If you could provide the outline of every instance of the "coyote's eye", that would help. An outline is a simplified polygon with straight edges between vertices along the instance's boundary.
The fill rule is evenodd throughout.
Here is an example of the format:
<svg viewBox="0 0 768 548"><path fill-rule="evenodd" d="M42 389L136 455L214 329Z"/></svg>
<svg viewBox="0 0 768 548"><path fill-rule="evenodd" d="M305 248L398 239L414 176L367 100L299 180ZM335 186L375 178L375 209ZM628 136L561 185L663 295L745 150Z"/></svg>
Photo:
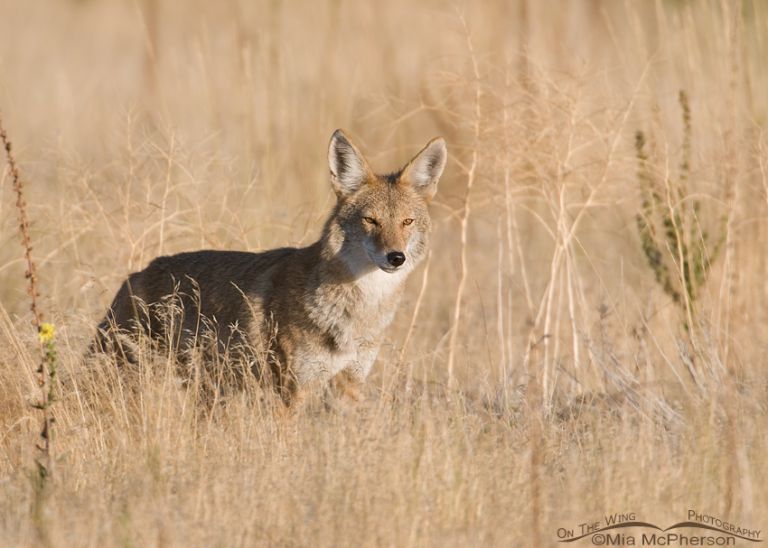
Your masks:
<svg viewBox="0 0 768 548"><path fill-rule="evenodd" d="M363 221L368 224L376 226L378 223L375 218L369 217L363 217Z"/></svg>
<svg viewBox="0 0 768 548"><path fill-rule="evenodd" d="M408 218L403 221L403 225L410 225L413 223L414 219L410 218Z"/></svg>

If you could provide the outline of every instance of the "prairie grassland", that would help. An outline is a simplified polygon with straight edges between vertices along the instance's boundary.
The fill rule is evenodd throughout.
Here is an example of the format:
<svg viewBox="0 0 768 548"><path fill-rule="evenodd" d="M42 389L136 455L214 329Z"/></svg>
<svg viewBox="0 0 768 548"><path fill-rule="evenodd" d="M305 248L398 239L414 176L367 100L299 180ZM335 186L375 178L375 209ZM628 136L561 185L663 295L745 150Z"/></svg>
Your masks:
<svg viewBox="0 0 768 548"><path fill-rule="evenodd" d="M42 493L31 478L40 418L33 408L39 348L30 318L14 198L7 169L0 183L0 546L125 546L555 546L558 531L620 511L663 527L685 520L689 507L755 529L768 529L768 281L768 142L764 133L768 112L768 5L758 1L555 2L320 2L107 0L0 2L0 110L23 176L45 315L54 324L62 386L55 406L54 475ZM147 359L139 383L129 388L108 368L86 383L80 357L122 277L160 254L203 248L254 250L313 242L334 198L327 178L326 143L336 126L350 130L380 171L396 168L434 134L446 137L451 157L432 209L435 226L430 261L414 274L358 410L343 416L312 405L292 424L277 420L268 394L253 385L202 412L195 393L178 383L168 359Z"/></svg>

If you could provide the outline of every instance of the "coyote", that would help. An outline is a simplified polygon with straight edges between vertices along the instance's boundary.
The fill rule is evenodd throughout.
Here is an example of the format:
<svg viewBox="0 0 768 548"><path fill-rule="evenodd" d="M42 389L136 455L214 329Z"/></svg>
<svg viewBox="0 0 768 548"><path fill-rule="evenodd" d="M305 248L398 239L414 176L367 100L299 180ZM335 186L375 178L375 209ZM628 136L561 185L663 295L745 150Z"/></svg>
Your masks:
<svg viewBox="0 0 768 548"><path fill-rule="evenodd" d="M360 388L375 360L384 329L390 324L397 308L406 278L426 254L431 223L427 208L448 159L445 140L435 137L403 169L387 175L375 175L363 155L342 130L334 131L328 149L330 180L338 200L325 223L319 240L305 248L280 248L259 253L205 250L155 258L144 270L130 275L120 288L99 328L91 350L115 352L122 361L136 361L126 343L141 334L170 344L179 354L199 344L203 331L219 350L237 349L249 369L258 376L269 370L286 407L300 400L310 382L329 386L343 396L358 400ZM177 314L171 322L161 308L173 295L178 299Z"/></svg>

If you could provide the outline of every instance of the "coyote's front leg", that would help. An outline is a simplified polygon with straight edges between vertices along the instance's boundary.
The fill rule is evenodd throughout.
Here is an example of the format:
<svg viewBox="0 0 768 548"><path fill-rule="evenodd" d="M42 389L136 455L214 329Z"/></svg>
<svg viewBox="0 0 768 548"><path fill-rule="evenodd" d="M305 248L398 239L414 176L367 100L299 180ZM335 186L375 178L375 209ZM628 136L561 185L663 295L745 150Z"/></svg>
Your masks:
<svg viewBox="0 0 768 548"><path fill-rule="evenodd" d="M361 400L362 394L361 395L363 380L352 369L344 369L331 379L328 387L331 393L331 397L336 400L358 402ZM326 398L326 403L329 403Z"/></svg>
<svg viewBox="0 0 768 548"><path fill-rule="evenodd" d="M334 407L340 405L344 407L355 404L363 399L363 385L376 359L378 352L378 343L368 342L362 344L358 352L357 359L339 372L330 380L326 397L326 407Z"/></svg>

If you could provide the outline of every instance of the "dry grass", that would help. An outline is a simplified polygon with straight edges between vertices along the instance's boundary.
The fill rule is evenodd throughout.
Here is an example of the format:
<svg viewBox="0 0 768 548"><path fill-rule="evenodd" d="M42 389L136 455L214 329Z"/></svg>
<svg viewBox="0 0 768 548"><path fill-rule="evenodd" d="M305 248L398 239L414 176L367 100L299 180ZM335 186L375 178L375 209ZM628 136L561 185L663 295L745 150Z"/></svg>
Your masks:
<svg viewBox="0 0 768 548"><path fill-rule="evenodd" d="M31 326L10 176L4 170L0 187L0 546L296 545L505 546L555 545L556 531L612 512L634 512L643 520L669 526L692 507L757 529L768 527L768 373L763 359L768 348L768 172L767 117L768 6L756 1L724 2L475 2L455 7L442 2L325 3L63 0L39 3L0 1L0 109L24 180L43 307L57 327L57 351L66 389L54 407L56 468L39 520L32 517L36 497L29 477L39 425L29 404L36 392L37 335ZM155 360L131 390L109 370L89 385L82 372L80 356L121 279L159 254L206 247L254 250L313 241L332 200L325 159L326 142L336 126L349 128L381 171L396 166L434 134L445 136L452 156L433 208L435 231L429 269L415 274L358 411L344 416L310 407L294 425L276 421L267 398L254 386L202 413L195 394L177 383L171 364ZM646 136L647 176L658 183L670 222L685 208L685 241L692 245L728 229L693 305L677 306L650 269L635 219L644 208L634 143L639 129ZM660 248L673 283L685 284L681 249ZM685 136L678 97L683 89L689 101L690 144ZM685 161L686 181L674 180Z"/></svg>

